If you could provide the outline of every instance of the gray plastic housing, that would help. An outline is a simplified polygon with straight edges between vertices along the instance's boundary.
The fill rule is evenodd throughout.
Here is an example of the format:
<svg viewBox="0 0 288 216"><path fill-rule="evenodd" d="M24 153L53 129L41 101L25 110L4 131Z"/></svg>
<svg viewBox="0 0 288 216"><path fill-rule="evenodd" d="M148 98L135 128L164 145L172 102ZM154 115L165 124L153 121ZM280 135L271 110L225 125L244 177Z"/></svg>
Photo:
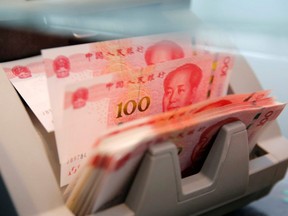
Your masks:
<svg viewBox="0 0 288 216"><path fill-rule="evenodd" d="M238 122L224 126L218 136L200 173L184 179L180 178L179 166L175 149L170 142L151 149L146 155L139 169L125 203L113 207L94 214L99 216L124 215L128 216L137 215L219 215L244 205L267 194L276 182L284 177L288 164L288 142L282 135L276 122L272 123L259 138L257 144L266 153L250 161L249 158L246 133L242 123ZM59 164L57 156L54 133L48 134L28 108L25 107L4 73L0 73L0 161L1 175L18 214L23 215L74 215L65 205L59 185ZM255 91L262 89L256 78L244 59L240 57L235 61L235 69L231 78L230 93L238 93Z"/></svg>
<svg viewBox="0 0 288 216"><path fill-rule="evenodd" d="M277 160L274 156L280 153L276 150L249 162L249 152L247 134L244 123L239 122L233 122L222 127L204 164L200 172L187 178L181 179L176 146L171 143L167 143L152 147L146 155L130 190L125 203L96 214L98 216L111 215L119 215L119 212L127 212L122 215L135 215L139 216L152 215L163 215L167 216L182 215L222 215L230 211L237 206L240 207L255 199L267 194L270 190L272 185L282 178L287 166L287 158L282 161L280 156ZM235 202L232 209L230 202Z"/></svg>

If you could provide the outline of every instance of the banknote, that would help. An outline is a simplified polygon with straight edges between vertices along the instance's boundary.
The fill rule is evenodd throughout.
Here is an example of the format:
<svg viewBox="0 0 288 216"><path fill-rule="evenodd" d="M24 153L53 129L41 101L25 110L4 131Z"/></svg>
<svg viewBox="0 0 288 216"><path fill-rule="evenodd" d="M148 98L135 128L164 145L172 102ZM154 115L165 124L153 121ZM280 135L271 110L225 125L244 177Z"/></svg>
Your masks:
<svg viewBox="0 0 288 216"><path fill-rule="evenodd" d="M243 122L246 126L250 145L253 138L258 132L270 122L276 119L286 105L274 102L271 97L258 100L245 101L243 104L239 103L232 110L230 105L225 105L221 108L227 111L214 113L210 108L210 115L201 115L205 112L189 112L196 109L191 106L190 109L183 108L143 119L125 124L117 127L99 139L92 154L77 181L82 183L80 188L78 184L73 188L78 188L71 193L67 201L68 206L74 211L87 213L96 211L103 204L111 199L118 194L127 182L133 170L145 151L149 146L159 144L168 140L173 142L182 151L179 151L180 168L184 177L199 172L213 142L217 133L222 126L230 122L239 121ZM84 200L85 194L80 192L83 187L90 191L89 200L85 201L86 211L79 207L75 208L76 204L80 196ZM97 184L93 185L85 184L84 182L93 178ZM93 176L95 170L98 174ZM117 178L117 182L113 181Z"/></svg>
<svg viewBox="0 0 288 216"><path fill-rule="evenodd" d="M38 56L29 58L2 63L0 65L15 88L28 105L44 127L49 132L55 131L54 130L53 120L52 116L51 109L48 92L47 81L44 64L43 64L41 56Z"/></svg>
<svg viewBox="0 0 288 216"><path fill-rule="evenodd" d="M214 55L198 55L192 58L184 58L156 64L157 65L150 65L144 68L127 70L99 76L93 80L84 81L67 86L64 99L63 122L63 128L58 131L58 146L60 163L65 163L67 168L62 167L61 178L63 183L69 181L70 174L73 167L79 167L81 161L77 160L77 164L69 162L79 155L87 154L91 146L99 135L104 132L109 128L136 119L141 118L145 116L168 111L211 98L222 96L227 89L229 77L232 66L232 61L228 66L227 73L224 74L217 70L216 71ZM220 68L226 64L224 56L221 62L217 62ZM110 81L99 84L94 83L99 82L103 79Z"/></svg>
<svg viewBox="0 0 288 216"><path fill-rule="evenodd" d="M103 74L137 68L159 63L165 61L187 57L191 57L191 46L189 34L179 33L172 33L170 34L153 35L142 37L128 38L124 39L99 42L42 50L42 56L44 61L48 82L48 87L51 100L52 110L56 128L61 125L61 112L63 95L61 93L63 92L63 88L66 84L73 83Z"/></svg>

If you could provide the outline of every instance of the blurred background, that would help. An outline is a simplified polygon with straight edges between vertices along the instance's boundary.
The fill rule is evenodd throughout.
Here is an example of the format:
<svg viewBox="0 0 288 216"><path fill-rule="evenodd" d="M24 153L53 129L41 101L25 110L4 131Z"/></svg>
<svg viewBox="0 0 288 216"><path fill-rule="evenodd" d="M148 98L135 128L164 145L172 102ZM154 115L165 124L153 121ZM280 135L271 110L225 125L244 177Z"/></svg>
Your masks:
<svg viewBox="0 0 288 216"><path fill-rule="evenodd" d="M220 30L231 36L233 42L239 50L241 54L245 57L254 71L264 89L272 89L272 93L280 102L288 102L288 88L287 84L288 76L288 16L287 12L288 8L288 1L282 0L268 0L264 1L258 0L248 1L226 0L216 0L212 1L206 0L192 0L191 9L199 19L208 24L215 26ZM286 108L278 120L283 134L288 138L288 109Z"/></svg>

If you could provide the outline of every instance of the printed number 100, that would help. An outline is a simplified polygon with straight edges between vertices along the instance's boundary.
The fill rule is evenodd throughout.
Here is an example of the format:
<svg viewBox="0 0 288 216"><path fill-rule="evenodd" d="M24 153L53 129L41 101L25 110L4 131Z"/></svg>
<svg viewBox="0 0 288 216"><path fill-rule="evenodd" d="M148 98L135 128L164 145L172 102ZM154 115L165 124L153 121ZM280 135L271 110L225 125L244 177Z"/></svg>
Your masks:
<svg viewBox="0 0 288 216"><path fill-rule="evenodd" d="M147 110L149 108L150 104L150 98L147 96L146 96L142 98L141 99L137 105L137 102L134 100L130 100L123 104L123 102L122 102L117 105L118 109L117 118L121 118L123 114L127 116L133 114L138 108L138 111L143 112Z"/></svg>

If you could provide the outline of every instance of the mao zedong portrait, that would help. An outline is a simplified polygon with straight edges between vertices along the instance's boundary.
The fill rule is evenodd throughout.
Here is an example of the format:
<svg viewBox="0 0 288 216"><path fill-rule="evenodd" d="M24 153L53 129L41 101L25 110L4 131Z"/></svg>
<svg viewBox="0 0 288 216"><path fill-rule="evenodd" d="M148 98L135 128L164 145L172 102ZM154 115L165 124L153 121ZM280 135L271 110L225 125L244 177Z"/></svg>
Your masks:
<svg viewBox="0 0 288 216"><path fill-rule="evenodd" d="M164 81L164 93L163 97L162 104L163 111L167 111L175 109L192 104L195 100L195 97L197 93L197 90L202 78L202 70L196 65L191 63L187 63L177 68L169 73L166 77Z"/></svg>
<svg viewBox="0 0 288 216"><path fill-rule="evenodd" d="M151 65L167 61L177 59L184 58L184 53L182 48L176 43L172 41L168 40L162 40L148 47L145 53L145 60L147 65Z"/></svg>

